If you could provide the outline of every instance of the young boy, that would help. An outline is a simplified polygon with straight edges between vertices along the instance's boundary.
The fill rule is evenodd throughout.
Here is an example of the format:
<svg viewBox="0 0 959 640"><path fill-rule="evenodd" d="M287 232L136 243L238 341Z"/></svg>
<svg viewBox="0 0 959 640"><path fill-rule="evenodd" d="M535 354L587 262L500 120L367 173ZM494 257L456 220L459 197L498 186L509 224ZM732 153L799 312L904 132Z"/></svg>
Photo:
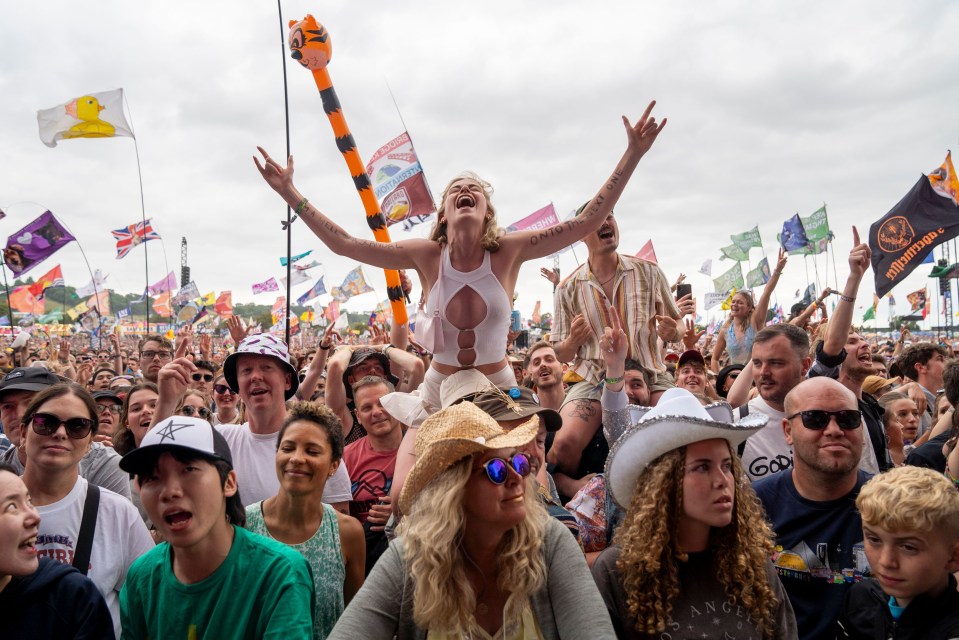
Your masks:
<svg viewBox="0 0 959 640"><path fill-rule="evenodd" d="M838 625L837 638L920 638L930 640L959 637L959 594L953 572L959 571L959 491L941 474L929 469L908 466L896 468L873 478L861 489L856 504L862 515L865 551L874 578L858 583L849 591Z"/></svg>
<svg viewBox="0 0 959 640"><path fill-rule="evenodd" d="M158 532L166 541L138 559L131 567L120 596L122 638L281 638L288 640L312 638L314 585L307 561L292 548L244 530L245 514L239 494L230 451L225 439L205 420L173 415L146 433L139 448L124 456L120 464L123 470L136 475L142 502Z"/></svg>

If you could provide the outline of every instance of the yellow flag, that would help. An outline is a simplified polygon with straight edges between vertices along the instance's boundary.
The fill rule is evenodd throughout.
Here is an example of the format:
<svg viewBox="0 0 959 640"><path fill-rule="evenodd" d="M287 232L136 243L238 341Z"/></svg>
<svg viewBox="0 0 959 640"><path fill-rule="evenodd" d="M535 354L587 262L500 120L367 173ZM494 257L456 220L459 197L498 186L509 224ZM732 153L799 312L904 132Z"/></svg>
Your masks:
<svg viewBox="0 0 959 640"><path fill-rule="evenodd" d="M727 297L721 304L721 310L730 310L731 304L732 299L736 292L735 286L731 291Z"/></svg>

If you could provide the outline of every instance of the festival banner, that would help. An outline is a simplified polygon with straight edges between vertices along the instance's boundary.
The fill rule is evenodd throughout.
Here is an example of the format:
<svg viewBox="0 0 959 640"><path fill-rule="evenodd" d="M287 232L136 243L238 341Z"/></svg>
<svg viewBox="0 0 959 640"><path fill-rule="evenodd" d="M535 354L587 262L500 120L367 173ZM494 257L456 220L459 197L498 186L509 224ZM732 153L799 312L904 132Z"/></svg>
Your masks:
<svg viewBox="0 0 959 640"><path fill-rule="evenodd" d="M782 231L779 237L780 246L787 251L790 252L806 248L808 241L800 216L797 213L783 223Z"/></svg>
<svg viewBox="0 0 959 640"><path fill-rule="evenodd" d="M308 256L312 253L312 249L305 252L291 257L290 256L289 262L294 263L303 258ZM287 266L288 262L286 256L282 256L279 258L281 266Z"/></svg>
<svg viewBox="0 0 959 640"><path fill-rule="evenodd" d="M952 200L937 193L932 187L926 176L921 176L909 192L882 218L870 227L869 244L872 254L872 265L875 276L875 292L882 297L912 272L936 246L959 235L959 207Z"/></svg>
<svg viewBox="0 0 959 640"><path fill-rule="evenodd" d="M757 226L750 230L739 234L733 234L730 237L734 244L742 251L748 254L749 249L753 247L762 248L762 243L757 224Z"/></svg>
<svg viewBox="0 0 959 640"><path fill-rule="evenodd" d="M436 210L408 132L404 132L376 151L366 166L366 171L373 185L375 198L380 201L382 211L389 225L405 221L412 226Z"/></svg>
<svg viewBox="0 0 959 640"><path fill-rule="evenodd" d="M635 257L658 265L658 261L650 238L635 255Z"/></svg>
<svg viewBox="0 0 959 640"><path fill-rule="evenodd" d="M193 281L192 281L187 284L182 286L180 290L172 297L171 304L184 305L201 296L200 295L197 284Z"/></svg>
<svg viewBox="0 0 959 640"><path fill-rule="evenodd" d="M14 276L21 276L29 271L38 264L51 256L62 247L76 239L62 225L49 210L19 230L9 236L3 254L6 266L13 272Z"/></svg>
<svg viewBox="0 0 959 640"><path fill-rule="evenodd" d="M81 138L103 138L119 136L134 137L132 129L125 119L123 108L123 88L110 91L86 94L72 99L66 103L47 109L38 110L37 115L40 138L46 146L54 148L59 140Z"/></svg>
<svg viewBox="0 0 959 640"><path fill-rule="evenodd" d="M279 291L279 287L275 278L272 277L265 281L260 283L254 283L252 286L252 291L254 295L261 293Z"/></svg>
<svg viewBox="0 0 959 640"><path fill-rule="evenodd" d="M765 256L761 260L756 267L748 272L746 278L746 285L751 288L759 287L767 283L771 276L768 260Z"/></svg>
<svg viewBox="0 0 959 640"><path fill-rule="evenodd" d="M116 259L120 259L124 257L135 247L147 241L157 239L161 239L161 236L153 229L151 219L144 220L111 232L116 242Z"/></svg>
<svg viewBox="0 0 959 640"><path fill-rule="evenodd" d="M738 261L731 268L721 275L713 280L715 292L724 293L732 289L740 289L744 287L744 282L741 265Z"/></svg>
<svg viewBox="0 0 959 640"><path fill-rule="evenodd" d="M60 264L56 266L44 275L39 277L37 281L28 286L31 293L38 299L42 298L45 290L50 287L59 286L65 286Z"/></svg>
<svg viewBox="0 0 959 640"><path fill-rule="evenodd" d="M508 226L506 229L507 233L518 231L545 229L560 223L552 202L544 207L521 219Z"/></svg>
<svg viewBox="0 0 959 640"><path fill-rule="evenodd" d="M928 179L934 191L940 195L951 199L953 203L959 205L957 198L959 193L959 177L957 177L951 158L951 151L949 151L942 165L928 175Z"/></svg>
<svg viewBox="0 0 959 640"><path fill-rule="evenodd" d="M167 276L156 283L148 287L148 291L149 295L154 296L166 291L171 291L177 288L177 280L174 272L171 270Z"/></svg>
<svg viewBox="0 0 959 640"><path fill-rule="evenodd" d="M216 300L214 306L214 310L219 317L223 318L232 317L233 314L232 291L222 291L220 295Z"/></svg>
<svg viewBox="0 0 959 640"><path fill-rule="evenodd" d="M309 301L327 292L324 283L324 278L322 275L313 286L296 300L296 305L304 305Z"/></svg>

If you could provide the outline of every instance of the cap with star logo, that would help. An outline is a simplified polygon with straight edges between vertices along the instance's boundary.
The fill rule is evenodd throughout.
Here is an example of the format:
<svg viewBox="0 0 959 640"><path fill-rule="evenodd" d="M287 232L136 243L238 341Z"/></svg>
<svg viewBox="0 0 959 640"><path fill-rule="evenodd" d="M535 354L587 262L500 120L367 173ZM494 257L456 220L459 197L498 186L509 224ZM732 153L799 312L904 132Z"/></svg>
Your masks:
<svg viewBox="0 0 959 640"><path fill-rule="evenodd" d="M152 469L159 454L165 452L178 452L188 454L195 454L210 460L222 460L233 466L229 445L220 433L213 428L207 420L184 416L170 416L148 431L138 448L125 455L119 463L120 468L129 473L136 474Z"/></svg>

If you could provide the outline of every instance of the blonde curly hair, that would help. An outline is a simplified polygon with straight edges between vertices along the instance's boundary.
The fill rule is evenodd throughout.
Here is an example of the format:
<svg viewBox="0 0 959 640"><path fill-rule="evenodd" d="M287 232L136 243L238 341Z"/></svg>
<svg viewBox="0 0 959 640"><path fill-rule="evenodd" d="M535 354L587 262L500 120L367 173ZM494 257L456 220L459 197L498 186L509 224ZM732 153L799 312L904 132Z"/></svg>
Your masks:
<svg viewBox="0 0 959 640"><path fill-rule="evenodd" d="M464 171L452 179L445 187L440 198L436 221L430 233L429 239L437 242L442 245L448 244L447 225L445 218L444 204L450 189L454 183L464 180L471 180L476 182L482 187L486 199L488 215L480 241L484 249L493 252L499 249L499 239L505 232L497 225L496 212L491 199L493 191L492 185L472 171Z"/></svg>
<svg viewBox="0 0 959 640"><path fill-rule="evenodd" d="M626 594L629 612L636 620L636 630L650 635L662 633L671 619L673 604L680 594L678 563L687 561L689 556L679 548L677 533L682 512L686 449L682 447L665 454L648 466L640 476L624 522L617 531L615 541L622 549L617 565ZM712 529L710 542L715 573L731 603L742 606L767 638L775 635L774 613L779 603L767 577L765 566L774 551L774 535L765 519L761 504L749 484L737 456L730 448L734 481L734 506L732 523L725 527Z"/></svg>
<svg viewBox="0 0 959 640"><path fill-rule="evenodd" d="M468 635L472 626L477 596L466 573L466 559L460 545L466 523L463 505L465 489L473 470L474 456L469 456L459 461L428 484L417 496L409 513L400 524L398 535L402 537L409 575L413 576L413 620L420 628L457 636ZM526 519L505 534L497 554L497 585L503 592L515 595L504 615L506 620L517 618L528 603L530 595L540 590L546 583L546 566L542 551L542 541L549 516L538 497L534 482L532 476L526 479L525 501Z"/></svg>

